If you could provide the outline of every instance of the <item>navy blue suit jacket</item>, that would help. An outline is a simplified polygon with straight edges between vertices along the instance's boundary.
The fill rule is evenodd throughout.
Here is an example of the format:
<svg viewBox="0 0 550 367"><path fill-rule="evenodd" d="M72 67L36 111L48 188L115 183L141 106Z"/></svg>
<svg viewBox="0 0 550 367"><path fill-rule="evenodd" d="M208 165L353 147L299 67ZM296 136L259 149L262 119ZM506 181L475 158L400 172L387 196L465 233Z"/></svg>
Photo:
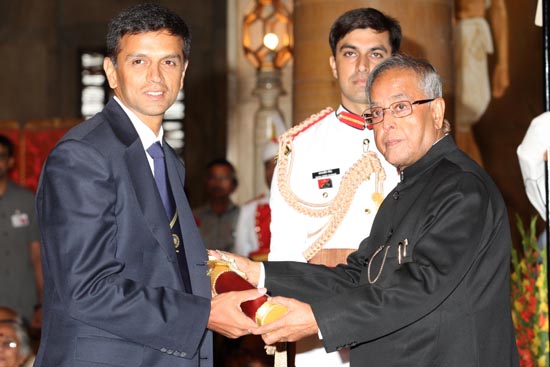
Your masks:
<svg viewBox="0 0 550 367"><path fill-rule="evenodd" d="M42 239L42 251L44 278L43 326L41 343L35 366L78 367L107 366L136 366L161 367L212 366L212 345L210 332L206 330L210 309L210 285L206 265L207 255L194 221L184 191L184 166L172 149L164 142L167 170L178 211L193 293L185 293L167 219L140 139L130 120L115 100L111 100L102 112L71 130L56 146L47 159L42 174L37 195L37 207Z"/></svg>

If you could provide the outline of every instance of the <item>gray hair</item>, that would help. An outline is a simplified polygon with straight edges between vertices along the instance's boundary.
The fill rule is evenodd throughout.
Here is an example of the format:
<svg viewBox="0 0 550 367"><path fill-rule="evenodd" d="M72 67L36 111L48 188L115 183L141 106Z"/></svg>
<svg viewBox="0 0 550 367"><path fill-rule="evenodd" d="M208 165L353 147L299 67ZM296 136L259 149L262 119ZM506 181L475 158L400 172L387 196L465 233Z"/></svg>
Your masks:
<svg viewBox="0 0 550 367"><path fill-rule="evenodd" d="M29 357L32 353L29 336L22 324L16 320L0 320L0 324L11 325L14 330L18 340L19 350L19 355L25 359Z"/></svg>
<svg viewBox="0 0 550 367"><path fill-rule="evenodd" d="M442 97L442 85L440 76L432 65L428 61L410 56L401 54L398 54L383 61L374 68L368 78L366 87L367 93L368 103L371 104L371 92L372 86L378 77L388 71L396 69L407 70L411 70L417 75L419 83L418 87L422 90L427 98L437 98Z"/></svg>

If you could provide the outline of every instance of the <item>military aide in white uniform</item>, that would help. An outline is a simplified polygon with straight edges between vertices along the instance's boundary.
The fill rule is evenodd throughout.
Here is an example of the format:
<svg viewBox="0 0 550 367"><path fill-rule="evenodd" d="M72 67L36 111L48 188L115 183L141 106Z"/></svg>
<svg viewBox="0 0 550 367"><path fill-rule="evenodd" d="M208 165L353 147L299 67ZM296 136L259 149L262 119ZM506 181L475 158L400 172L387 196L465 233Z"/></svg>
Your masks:
<svg viewBox="0 0 550 367"><path fill-rule="evenodd" d="M358 247L360 242L368 236L377 210L384 197L398 182L397 170L386 162L375 146L373 132L366 127L365 119L358 115L367 109L366 80L373 67L400 49L401 29L397 21L372 8L361 8L349 11L340 16L332 26L329 37L332 54L329 61L334 76L338 81L341 93L341 105L337 111L327 108L286 132L280 139L278 161L272 184L270 205L272 210L270 260L290 260L323 264L330 266L345 262L347 255ZM299 367L349 366L349 350L326 354L319 337L310 337L296 343L295 365Z"/></svg>
<svg viewBox="0 0 550 367"><path fill-rule="evenodd" d="M366 129L358 129L340 121L336 115L346 111L341 105L337 111L328 108L306 121L311 126L297 125L304 128L292 141L291 152L285 157L286 143L279 155L279 160L272 185L271 207L272 211L272 243L269 260L290 260L303 262L309 260L304 253L327 232L333 233L324 243L322 249L312 257L327 249L356 249L361 241L368 236L375 214L384 196L397 184L399 176L395 168L385 161L374 144L373 131ZM350 168L354 166L368 175L362 180L347 180L347 187L341 187L343 176L352 175ZM289 189L285 187L281 188L281 181L289 181ZM289 159L288 169L284 169L283 159ZM362 168L358 162L362 160L369 161ZM344 212L348 200L350 204L348 210ZM327 215L316 215L322 211L326 211ZM292 204L283 197L288 196Z"/></svg>

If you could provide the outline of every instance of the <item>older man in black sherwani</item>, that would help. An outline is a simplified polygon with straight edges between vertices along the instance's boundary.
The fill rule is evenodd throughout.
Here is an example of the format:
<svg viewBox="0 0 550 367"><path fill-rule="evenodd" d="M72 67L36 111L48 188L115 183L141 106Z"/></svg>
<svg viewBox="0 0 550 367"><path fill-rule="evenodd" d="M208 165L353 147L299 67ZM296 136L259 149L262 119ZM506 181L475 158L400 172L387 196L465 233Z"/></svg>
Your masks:
<svg viewBox="0 0 550 367"><path fill-rule="evenodd" d="M347 257L348 264L334 268L290 262L265 262L265 286L275 295L295 298L274 297L273 301L285 304L289 310L285 317L251 332L264 335L265 342L292 341L320 331L327 352L351 346L351 365L373 367L422 366L458 367L519 366L510 308L509 281L511 242L506 208L499 191L487 173L455 146L452 137L445 134L444 109L440 77L429 63L409 57L398 56L384 61L371 74L367 86L370 98L370 109L365 112L375 132L376 144L387 160L401 172L401 181L383 202L375 220L370 236L362 242L359 250ZM258 264L237 257L239 265L253 282L263 283L263 272Z"/></svg>

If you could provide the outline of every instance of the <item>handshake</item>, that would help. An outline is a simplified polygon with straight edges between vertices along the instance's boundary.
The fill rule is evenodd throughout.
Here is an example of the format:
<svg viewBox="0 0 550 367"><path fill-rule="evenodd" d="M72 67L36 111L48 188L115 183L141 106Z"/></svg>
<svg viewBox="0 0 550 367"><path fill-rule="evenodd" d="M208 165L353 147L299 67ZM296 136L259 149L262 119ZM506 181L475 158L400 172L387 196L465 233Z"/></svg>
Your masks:
<svg viewBox="0 0 550 367"><path fill-rule="evenodd" d="M257 288L260 278L262 264L241 256L224 252L210 250L209 255L209 274L211 279L212 293L211 309L208 324L208 328L230 338L235 338L249 334L260 335L268 345L278 342L298 340L306 336L317 333L318 327L309 305L290 298L280 297L268 297L265 288Z"/></svg>

